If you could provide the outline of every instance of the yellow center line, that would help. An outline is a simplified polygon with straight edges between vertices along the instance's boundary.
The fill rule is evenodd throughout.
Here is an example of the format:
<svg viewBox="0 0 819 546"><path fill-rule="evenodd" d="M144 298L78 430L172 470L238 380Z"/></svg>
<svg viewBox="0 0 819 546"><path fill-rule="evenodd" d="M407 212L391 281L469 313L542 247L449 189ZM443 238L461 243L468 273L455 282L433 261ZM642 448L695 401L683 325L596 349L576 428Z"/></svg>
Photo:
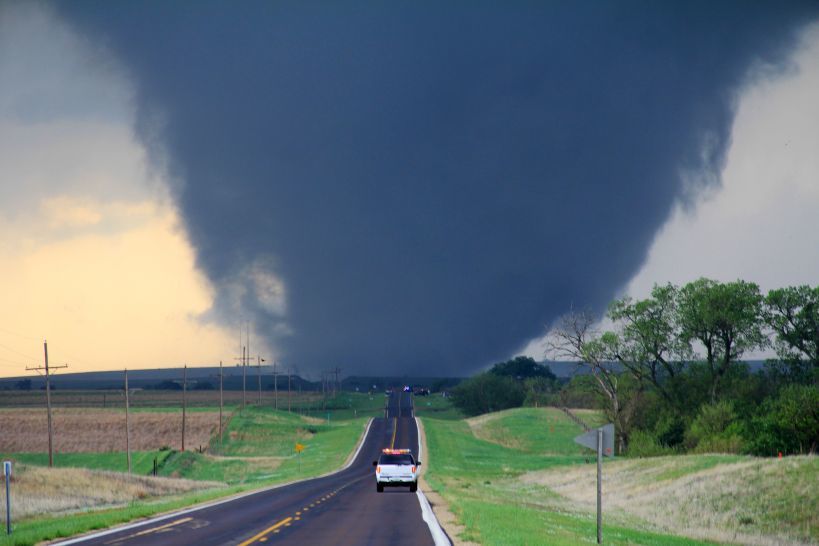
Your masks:
<svg viewBox="0 0 819 546"><path fill-rule="evenodd" d="M247 546L260 539L269 533L274 531L280 527L283 526L289 525L293 517L287 517L277 523L238 545L239 546Z"/></svg>
<svg viewBox="0 0 819 546"><path fill-rule="evenodd" d="M398 422L397 423L397 418L394 418L394 428L392 436L391 444L390 449L394 449L394 445L396 437L397 430L397 426Z"/></svg>
<svg viewBox="0 0 819 546"><path fill-rule="evenodd" d="M111 541L110 541L105 544L112 544L117 542L121 542L136 537L163 530L178 525L185 523L194 519L191 517L186 517L169 523L161 526L148 529Z"/></svg>

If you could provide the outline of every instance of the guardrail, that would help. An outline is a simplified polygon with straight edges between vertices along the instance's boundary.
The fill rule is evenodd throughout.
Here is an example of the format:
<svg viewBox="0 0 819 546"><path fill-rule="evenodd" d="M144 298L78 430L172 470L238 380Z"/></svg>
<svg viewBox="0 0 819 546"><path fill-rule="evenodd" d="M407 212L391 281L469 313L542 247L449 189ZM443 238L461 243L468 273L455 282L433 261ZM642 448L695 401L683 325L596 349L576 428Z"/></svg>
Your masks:
<svg viewBox="0 0 819 546"><path fill-rule="evenodd" d="M584 431L588 431L592 428L570 410L566 407L558 407L562 411L573 421L584 429Z"/></svg>

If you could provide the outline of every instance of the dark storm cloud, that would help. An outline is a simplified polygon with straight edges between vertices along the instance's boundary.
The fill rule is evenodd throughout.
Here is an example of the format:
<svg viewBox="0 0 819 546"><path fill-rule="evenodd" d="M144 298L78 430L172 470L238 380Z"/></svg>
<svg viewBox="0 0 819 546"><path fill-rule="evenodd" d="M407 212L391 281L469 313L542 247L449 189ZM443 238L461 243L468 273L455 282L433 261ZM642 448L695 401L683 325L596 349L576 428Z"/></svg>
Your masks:
<svg viewBox="0 0 819 546"><path fill-rule="evenodd" d="M511 354L572 304L601 308L640 266L652 237L684 190L683 172L718 174L729 139L733 99L753 62L781 63L799 27L816 14L813 4L745 2L616 3L575 1L503 4L463 3L147 3L71 2L60 5L65 16L90 39L111 48L132 72L137 85L141 135L181 183L176 196L203 269L219 289L224 321L237 279L251 279L250 270L273 269L287 290L289 335L280 336L282 318L250 292L242 297L260 332L283 348L287 361L308 370L339 364L348 372L458 374Z"/></svg>

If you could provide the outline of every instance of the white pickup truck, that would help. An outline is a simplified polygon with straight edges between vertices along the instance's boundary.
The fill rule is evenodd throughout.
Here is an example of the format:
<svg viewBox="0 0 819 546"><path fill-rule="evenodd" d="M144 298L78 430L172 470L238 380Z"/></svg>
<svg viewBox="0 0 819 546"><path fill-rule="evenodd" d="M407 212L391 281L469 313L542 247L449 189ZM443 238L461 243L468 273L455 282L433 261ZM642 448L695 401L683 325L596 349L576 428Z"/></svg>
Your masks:
<svg viewBox="0 0 819 546"><path fill-rule="evenodd" d="M376 469L376 483L378 492L383 492L385 486L389 487L396 486L409 486L411 492L417 491L418 468L421 464L420 461L415 461L409 449L384 449L378 460L372 462Z"/></svg>

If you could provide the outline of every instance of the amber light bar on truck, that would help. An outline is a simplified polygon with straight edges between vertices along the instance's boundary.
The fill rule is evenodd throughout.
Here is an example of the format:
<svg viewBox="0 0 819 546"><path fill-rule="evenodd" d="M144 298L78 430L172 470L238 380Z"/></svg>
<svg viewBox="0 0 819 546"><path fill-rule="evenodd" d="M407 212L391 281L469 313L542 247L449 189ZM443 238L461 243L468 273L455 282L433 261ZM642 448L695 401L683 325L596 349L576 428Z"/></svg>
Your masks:
<svg viewBox="0 0 819 546"><path fill-rule="evenodd" d="M382 450L382 453L390 455L408 454L412 451L409 449L391 449L387 448Z"/></svg>

